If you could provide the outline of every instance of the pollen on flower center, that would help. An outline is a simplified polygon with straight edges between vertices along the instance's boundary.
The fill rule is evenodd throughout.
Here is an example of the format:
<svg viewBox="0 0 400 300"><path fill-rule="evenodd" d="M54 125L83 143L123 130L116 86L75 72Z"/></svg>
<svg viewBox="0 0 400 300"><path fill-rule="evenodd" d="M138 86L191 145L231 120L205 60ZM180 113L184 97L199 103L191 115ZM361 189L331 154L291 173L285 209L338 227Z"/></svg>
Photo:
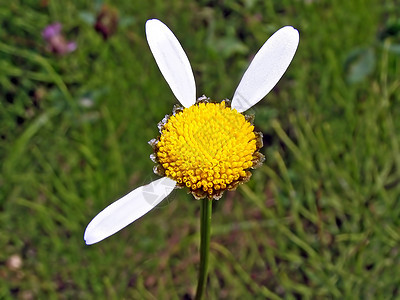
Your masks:
<svg viewBox="0 0 400 300"><path fill-rule="evenodd" d="M255 155L256 151L261 147L258 134L254 132L254 126L241 114L227 106L225 101L219 103L199 103L176 113L168 119L161 130L161 135L155 146L156 159L163 169L166 176L173 179L181 186L187 186L197 199L207 195L211 198L219 198L224 190L236 188L238 183L248 180L252 173L246 170L255 164L260 156Z"/></svg>

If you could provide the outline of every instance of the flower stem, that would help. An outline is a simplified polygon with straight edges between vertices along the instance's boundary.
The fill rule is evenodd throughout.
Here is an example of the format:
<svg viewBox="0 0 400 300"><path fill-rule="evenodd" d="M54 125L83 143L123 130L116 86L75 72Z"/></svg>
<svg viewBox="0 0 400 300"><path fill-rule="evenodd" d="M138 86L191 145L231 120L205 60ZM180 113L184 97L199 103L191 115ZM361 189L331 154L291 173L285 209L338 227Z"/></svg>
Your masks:
<svg viewBox="0 0 400 300"><path fill-rule="evenodd" d="M200 256L200 264L197 289L195 299L197 300L201 300L206 286L208 271L208 263L209 255L211 224L212 204L212 200L206 198L202 200L201 211L201 225Z"/></svg>

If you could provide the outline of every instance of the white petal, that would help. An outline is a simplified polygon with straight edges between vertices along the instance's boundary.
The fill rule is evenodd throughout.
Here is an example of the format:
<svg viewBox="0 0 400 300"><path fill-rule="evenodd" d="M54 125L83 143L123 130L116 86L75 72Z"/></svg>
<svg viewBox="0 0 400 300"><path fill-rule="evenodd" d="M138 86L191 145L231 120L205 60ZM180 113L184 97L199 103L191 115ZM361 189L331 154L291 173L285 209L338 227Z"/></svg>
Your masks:
<svg viewBox="0 0 400 300"><path fill-rule="evenodd" d="M154 181L147 185L139 187L107 207L96 216L88 225L84 234L84 239L87 245L96 243L112 235L136 220L148 212L161 202L164 198L168 196L174 188L177 182L166 177L162 178Z"/></svg>
<svg viewBox="0 0 400 300"><path fill-rule="evenodd" d="M178 40L170 29L160 21L156 19L151 19L146 22L146 34L148 43L155 59L160 70L175 96L184 107L189 107L195 103L196 99L196 91L194 75L190 65L190 63L183 49Z"/></svg>
<svg viewBox="0 0 400 300"><path fill-rule="evenodd" d="M299 42L299 32L291 26L287 26L282 28L272 35L264 44L255 56L253 60L243 76L236 90L232 100L232 109L242 112L248 109L257 103L267 94L268 94L277 83L285 72L293 58Z"/></svg>

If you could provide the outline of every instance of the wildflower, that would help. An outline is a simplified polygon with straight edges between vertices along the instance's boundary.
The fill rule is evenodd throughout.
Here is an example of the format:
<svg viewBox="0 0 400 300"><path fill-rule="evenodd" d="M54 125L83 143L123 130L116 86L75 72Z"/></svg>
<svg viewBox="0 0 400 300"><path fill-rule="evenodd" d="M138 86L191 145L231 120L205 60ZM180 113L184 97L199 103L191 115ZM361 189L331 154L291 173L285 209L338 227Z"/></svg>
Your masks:
<svg viewBox="0 0 400 300"><path fill-rule="evenodd" d="M96 18L96 22L94 26L95 30L102 35L103 39L106 40L112 36L116 31L118 26L119 19L118 12L115 8L105 5L103 5L101 9Z"/></svg>
<svg viewBox="0 0 400 300"><path fill-rule="evenodd" d="M270 37L255 56L240 82L231 101L225 100L220 103L211 103L209 98L202 96L196 102L196 90L194 76L188 59L178 40L165 24L155 18L146 22L146 32L148 43L159 68L175 96L184 107L175 107L172 116L166 116L159 126L161 136L150 141L155 153L150 156L156 164L154 172L164 177L136 189L107 207L90 222L86 229L84 237L87 244L92 244L100 241L115 233L144 215L169 195L174 188L186 186L196 199L207 197L211 199L219 199L225 190L233 190L239 184L248 180L251 175L249 169L258 167L264 158L258 151L262 147L261 134L254 131L254 127L251 123L251 118L242 114L262 99L276 84L285 72L294 56L299 40L298 31L290 26L283 27Z"/></svg>
<svg viewBox="0 0 400 300"><path fill-rule="evenodd" d="M57 22L49 25L42 31L42 35L43 39L48 43L46 47L50 52L61 55L69 53L75 51L77 47L76 43L71 41L67 42L65 38L61 33L62 27L61 23Z"/></svg>

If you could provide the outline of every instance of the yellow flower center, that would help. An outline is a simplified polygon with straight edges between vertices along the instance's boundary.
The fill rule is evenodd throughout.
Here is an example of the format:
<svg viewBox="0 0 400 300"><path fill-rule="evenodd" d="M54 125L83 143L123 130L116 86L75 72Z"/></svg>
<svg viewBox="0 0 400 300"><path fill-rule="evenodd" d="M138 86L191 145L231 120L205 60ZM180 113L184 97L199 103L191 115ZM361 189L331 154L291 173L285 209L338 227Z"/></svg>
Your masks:
<svg viewBox="0 0 400 300"><path fill-rule="evenodd" d="M159 162L165 170L165 175L182 185L186 185L190 190L195 191L200 189L210 195L216 194L237 182L249 177L247 169L253 166L253 155L257 150L257 142L254 127L247 121L243 115L225 105L224 101L220 103L199 103L183 110L170 117L162 129L162 133L157 144L156 154Z"/></svg>

